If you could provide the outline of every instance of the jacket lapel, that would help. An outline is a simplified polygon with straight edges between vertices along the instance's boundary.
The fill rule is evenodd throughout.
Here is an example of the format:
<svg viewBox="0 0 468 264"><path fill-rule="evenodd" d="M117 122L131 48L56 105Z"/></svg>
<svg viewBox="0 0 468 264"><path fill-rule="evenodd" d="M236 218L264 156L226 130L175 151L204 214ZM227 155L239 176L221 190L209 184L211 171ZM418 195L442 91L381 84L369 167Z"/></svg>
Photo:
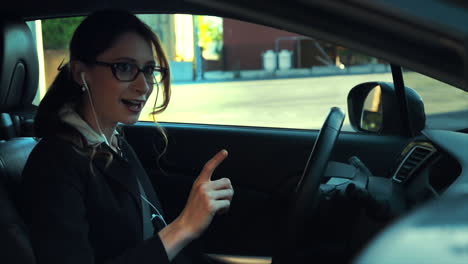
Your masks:
<svg viewBox="0 0 468 264"><path fill-rule="evenodd" d="M117 182L125 189L130 193L139 210L142 211L141 205L141 201L137 182L135 173L133 170L132 166L122 159L114 155L114 160L106 168L106 160L103 158L96 158L94 162L95 167L104 175L109 178Z"/></svg>

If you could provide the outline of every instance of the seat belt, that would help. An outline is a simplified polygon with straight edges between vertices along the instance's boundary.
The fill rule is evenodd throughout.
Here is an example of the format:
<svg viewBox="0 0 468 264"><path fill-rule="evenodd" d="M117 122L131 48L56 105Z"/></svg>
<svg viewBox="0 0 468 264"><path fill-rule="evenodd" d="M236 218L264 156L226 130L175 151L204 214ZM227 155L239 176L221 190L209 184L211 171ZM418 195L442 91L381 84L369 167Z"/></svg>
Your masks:
<svg viewBox="0 0 468 264"><path fill-rule="evenodd" d="M146 240L152 237L153 237L155 229L154 228L151 217L150 208L147 202L144 201L142 197L140 197L141 202L142 214L143 234L143 239ZM141 195L146 198L146 194L137 176L137 180L139 188L140 195Z"/></svg>

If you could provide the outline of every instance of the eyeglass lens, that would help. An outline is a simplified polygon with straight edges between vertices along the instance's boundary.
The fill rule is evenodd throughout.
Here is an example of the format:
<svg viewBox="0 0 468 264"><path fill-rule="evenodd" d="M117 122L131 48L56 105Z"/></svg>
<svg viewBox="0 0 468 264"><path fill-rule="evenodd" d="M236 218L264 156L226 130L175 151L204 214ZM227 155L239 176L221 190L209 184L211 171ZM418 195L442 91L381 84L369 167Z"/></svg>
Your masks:
<svg viewBox="0 0 468 264"><path fill-rule="evenodd" d="M140 71L143 73L147 82L153 84L161 82L163 78L163 75L159 69L155 68L155 66L151 65L144 66L141 70L135 64L127 63L120 63L116 64L114 68L116 77L122 81L132 81L136 79Z"/></svg>

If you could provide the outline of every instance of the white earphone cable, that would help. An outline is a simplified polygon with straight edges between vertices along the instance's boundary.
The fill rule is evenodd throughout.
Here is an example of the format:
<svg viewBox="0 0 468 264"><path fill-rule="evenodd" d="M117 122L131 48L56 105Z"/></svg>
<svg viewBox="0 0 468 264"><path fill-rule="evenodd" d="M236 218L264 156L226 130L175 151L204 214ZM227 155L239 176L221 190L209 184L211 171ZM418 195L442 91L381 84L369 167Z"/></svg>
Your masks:
<svg viewBox="0 0 468 264"><path fill-rule="evenodd" d="M103 132L100 125L99 120L98 120L94 105L91 95L91 92L88 86L84 77L85 73L83 72L80 74L82 81L86 91L84 92L87 92L90 103L95 120L100 134L104 139L106 144L110 147L110 144ZM112 134L111 137L113 136Z"/></svg>
<svg viewBox="0 0 468 264"><path fill-rule="evenodd" d="M164 224L166 227L167 225L167 224L162 216L162 215L156 207L142 195L140 193L141 198L146 202L155 210L157 214L152 214L151 220L152 220L156 217L160 219Z"/></svg>

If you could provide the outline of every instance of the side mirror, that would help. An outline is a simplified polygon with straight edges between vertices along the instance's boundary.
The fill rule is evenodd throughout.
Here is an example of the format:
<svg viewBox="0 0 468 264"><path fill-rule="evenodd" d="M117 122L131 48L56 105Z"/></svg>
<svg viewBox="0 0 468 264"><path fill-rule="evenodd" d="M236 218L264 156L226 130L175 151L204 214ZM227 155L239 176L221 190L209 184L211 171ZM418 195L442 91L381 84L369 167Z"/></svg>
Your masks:
<svg viewBox="0 0 468 264"><path fill-rule="evenodd" d="M383 115L382 108L382 95L381 97L382 91L380 85L377 85L369 91L364 101L360 121L360 127L366 131L375 132L379 132L382 128Z"/></svg>
<svg viewBox="0 0 468 264"><path fill-rule="evenodd" d="M403 129L398 102L393 84L385 82L370 82L360 84L351 89L347 97L349 119L354 130L371 133L386 134L401 134ZM424 105L422 99L416 91L408 87L405 87L406 98L407 98L409 120L411 124L412 133L418 133L425 128L425 116Z"/></svg>

